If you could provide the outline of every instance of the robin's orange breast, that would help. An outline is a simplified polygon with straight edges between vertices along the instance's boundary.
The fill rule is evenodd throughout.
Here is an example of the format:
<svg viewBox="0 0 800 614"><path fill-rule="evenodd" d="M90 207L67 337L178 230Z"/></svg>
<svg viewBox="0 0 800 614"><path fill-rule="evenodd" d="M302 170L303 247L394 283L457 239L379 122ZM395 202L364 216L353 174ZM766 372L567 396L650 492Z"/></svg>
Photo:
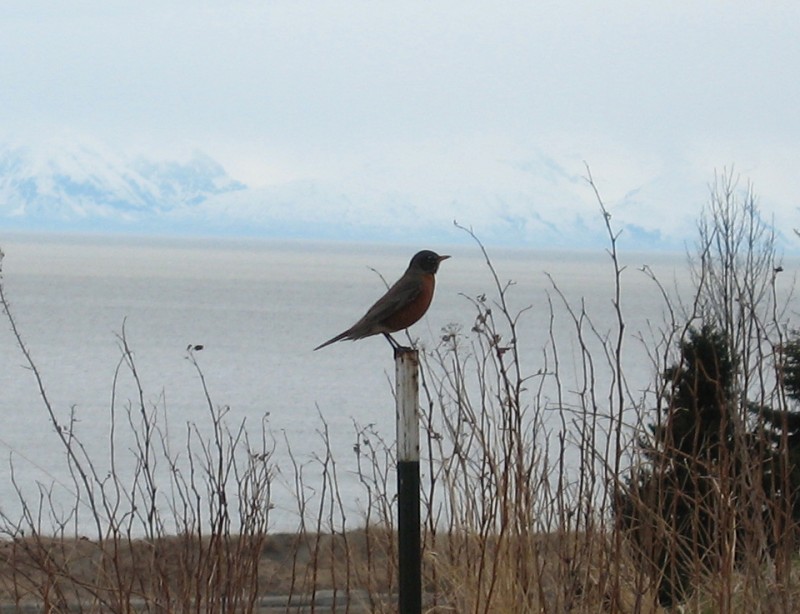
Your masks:
<svg viewBox="0 0 800 614"><path fill-rule="evenodd" d="M435 285L435 278L433 274L423 274L420 279L421 290L412 300L392 314L384 319L382 323L390 332L394 332L405 329L417 322L425 313L429 307L432 301Z"/></svg>

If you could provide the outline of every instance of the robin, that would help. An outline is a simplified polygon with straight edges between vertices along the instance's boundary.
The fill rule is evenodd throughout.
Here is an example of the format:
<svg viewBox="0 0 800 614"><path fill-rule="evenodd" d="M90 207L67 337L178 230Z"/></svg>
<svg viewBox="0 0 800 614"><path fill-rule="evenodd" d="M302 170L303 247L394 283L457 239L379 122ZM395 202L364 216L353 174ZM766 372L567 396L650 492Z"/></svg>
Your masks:
<svg viewBox="0 0 800 614"><path fill-rule="evenodd" d="M395 350L402 346L391 337L390 333L405 329L417 322L426 312L433 298L435 283L435 275L441 262L451 256L441 256L430 250L423 250L414 255L407 269L400 279L373 305L361 319L348 329L315 348L317 350L343 339L356 340L382 333Z"/></svg>

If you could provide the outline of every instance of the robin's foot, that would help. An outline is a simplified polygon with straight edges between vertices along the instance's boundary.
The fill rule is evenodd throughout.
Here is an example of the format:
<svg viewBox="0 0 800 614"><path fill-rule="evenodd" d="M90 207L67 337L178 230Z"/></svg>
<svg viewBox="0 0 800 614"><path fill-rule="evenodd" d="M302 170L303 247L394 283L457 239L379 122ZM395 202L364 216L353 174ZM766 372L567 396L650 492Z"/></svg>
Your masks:
<svg viewBox="0 0 800 614"><path fill-rule="evenodd" d="M385 337L395 351L395 352L400 351L410 351L414 349L408 346L404 346L399 343L388 333L383 333Z"/></svg>

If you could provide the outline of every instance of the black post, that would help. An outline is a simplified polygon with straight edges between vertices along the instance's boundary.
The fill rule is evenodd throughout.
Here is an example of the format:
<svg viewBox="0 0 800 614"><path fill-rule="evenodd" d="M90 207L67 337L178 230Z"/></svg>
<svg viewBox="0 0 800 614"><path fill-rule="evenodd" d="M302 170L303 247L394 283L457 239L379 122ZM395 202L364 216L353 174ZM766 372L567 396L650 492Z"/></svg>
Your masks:
<svg viewBox="0 0 800 614"><path fill-rule="evenodd" d="M398 513L399 589L399 614L421 614L422 605L420 507L419 425L418 412L418 354L416 350L401 347L395 350L396 373L397 438Z"/></svg>

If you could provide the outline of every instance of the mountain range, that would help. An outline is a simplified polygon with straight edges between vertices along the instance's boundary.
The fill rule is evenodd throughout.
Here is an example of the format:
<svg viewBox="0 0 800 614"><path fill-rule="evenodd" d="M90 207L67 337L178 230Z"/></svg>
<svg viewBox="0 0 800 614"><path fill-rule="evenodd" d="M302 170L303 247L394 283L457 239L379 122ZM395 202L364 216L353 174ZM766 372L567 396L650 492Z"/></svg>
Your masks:
<svg viewBox="0 0 800 614"><path fill-rule="evenodd" d="M439 185L429 190L368 176L337 179L306 178L252 188L230 176L219 162L199 151L182 160L160 160L139 156L127 157L99 146L74 143L40 149L22 145L0 145L0 225L9 230L125 233L385 241L413 243L419 240L458 241L465 236L453 227L454 220L473 228L483 240L497 244L560 247L587 247L607 244L607 234L599 209L583 177L568 172L543 155L523 162L497 161L491 186L458 177L448 185ZM641 191L634 191L618 205L634 214L616 221L634 245L652 247L665 241L657 227L636 222Z"/></svg>
<svg viewBox="0 0 800 614"><path fill-rule="evenodd" d="M131 228L156 216L178 209L196 206L218 195L246 189L245 185L229 177L219 163L198 152L185 161L154 161L139 157L128 159L111 152L81 145L40 150L23 146L0 147L0 217L7 226L26 228L65 229Z"/></svg>

